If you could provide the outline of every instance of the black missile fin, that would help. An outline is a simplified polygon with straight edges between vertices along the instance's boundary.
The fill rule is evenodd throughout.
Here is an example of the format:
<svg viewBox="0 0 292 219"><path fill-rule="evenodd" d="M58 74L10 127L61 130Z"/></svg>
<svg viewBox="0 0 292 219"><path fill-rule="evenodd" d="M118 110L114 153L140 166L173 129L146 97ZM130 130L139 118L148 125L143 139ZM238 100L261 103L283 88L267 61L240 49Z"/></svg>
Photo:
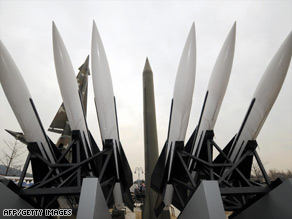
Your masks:
<svg viewBox="0 0 292 219"><path fill-rule="evenodd" d="M165 166L166 157L167 143L168 142L166 142L161 152L155 167L151 176L151 188L158 193L162 193L162 191L165 185L166 185L167 177L167 171L169 164L169 160Z"/></svg>
<svg viewBox="0 0 292 219"><path fill-rule="evenodd" d="M193 149L193 143L194 145L197 129L198 131L198 125L195 130L194 130L187 143L185 146L185 149L184 150L189 153L191 153L192 147Z"/></svg>

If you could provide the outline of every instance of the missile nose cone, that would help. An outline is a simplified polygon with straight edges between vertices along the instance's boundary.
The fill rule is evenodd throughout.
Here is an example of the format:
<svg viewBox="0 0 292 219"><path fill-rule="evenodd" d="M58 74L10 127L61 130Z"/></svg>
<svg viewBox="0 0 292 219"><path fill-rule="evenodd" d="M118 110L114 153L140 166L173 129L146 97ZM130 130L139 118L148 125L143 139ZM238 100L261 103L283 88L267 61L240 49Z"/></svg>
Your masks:
<svg viewBox="0 0 292 219"><path fill-rule="evenodd" d="M180 61L176 77L174 92L174 93L173 97L177 99L177 101L182 98L180 96L185 93L184 100L189 103L188 104L188 106L191 102L192 97L194 88L195 77L196 73L196 41L195 24L193 23L192 25L186 41Z"/></svg>
<svg viewBox="0 0 292 219"><path fill-rule="evenodd" d="M102 79L105 84L108 83L108 86L112 87L112 82L111 78L110 71L106 55L102 41L95 23L95 21L93 21L92 33L91 52L91 56L92 74L93 82L94 84L98 84L100 83L98 80Z"/></svg>
<svg viewBox="0 0 292 219"><path fill-rule="evenodd" d="M4 56L3 58L4 54L4 50L5 48L1 40L0 41L0 72L4 71L2 70L3 66L2 67L4 60Z"/></svg>
<svg viewBox="0 0 292 219"><path fill-rule="evenodd" d="M16 136L15 133L7 129L4 130L13 136Z"/></svg>
<svg viewBox="0 0 292 219"><path fill-rule="evenodd" d="M234 50L235 43L236 33L236 21L235 21L230 30L224 44L230 43L229 44L234 47L232 49Z"/></svg>
<svg viewBox="0 0 292 219"><path fill-rule="evenodd" d="M85 61L79 68L79 69L82 73L90 75L90 72L88 68L89 66L89 55L88 55Z"/></svg>
<svg viewBox="0 0 292 219"><path fill-rule="evenodd" d="M101 39L96 25L95 21L93 21L92 32L92 47L100 46L100 43Z"/></svg>
<svg viewBox="0 0 292 219"><path fill-rule="evenodd" d="M8 51L0 39L0 75L4 74L5 70L7 67L7 60L9 60L10 55Z"/></svg>
<svg viewBox="0 0 292 219"><path fill-rule="evenodd" d="M291 31L285 40L282 45L283 48L287 48L287 52L290 53L290 57L291 57L292 49L292 31Z"/></svg>
<svg viewBox="0 0 292 219"><path fill-rule="evenodd" d="M192 24L188 38L192 39L190 40L190 44L194 44L196 47L196 34L195 27L195 23L193 22Z"/></svg>
<svg viewBox="0 0 292 219"><path fill-rule="evenodd" d="M152 74L152 70L150 65L148 57L147 56L145 63L144 70L143 71L143 75L147 73L148 73Z"/></svg>
<svg viewBox="0 0 292 219"><path fill-rule="evenodd" d="M53 42L54 52L56 48L60 46L61 37L59 32L54 22L52 22L52 32Z"/></svg>
<svg viewBox="0 0 292 219"><path fill-rule="evenodd" d="M195 22L193 22L191 27L191 31L194 32L195 32Z"/></svg>
<svg viewBox="0 0 292 219"><path fill-rule="evenodd" d="M61 37L60 36L59 32L54 21L52 23L52 30L53 42L54 44L58 42L55 41L59 41Z"/></svg>
<svg viewBox="0 0 292 219"><path fill-rule="evenodd" d="M235 39L236 29L236 25L237 27L236 22L237 21L235 21L231 29L229 34L232 34L234 37Z"/></svg>

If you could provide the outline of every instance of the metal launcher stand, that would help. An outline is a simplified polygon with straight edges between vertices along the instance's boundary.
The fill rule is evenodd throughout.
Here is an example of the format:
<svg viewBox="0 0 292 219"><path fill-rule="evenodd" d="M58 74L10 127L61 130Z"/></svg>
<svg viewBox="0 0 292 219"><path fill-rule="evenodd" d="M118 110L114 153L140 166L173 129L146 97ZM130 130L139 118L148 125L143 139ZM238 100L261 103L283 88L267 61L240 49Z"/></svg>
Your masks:
<svg viewBox="0 0 292 219"><path fill-rule="evenodd" d="M55 146L56 163L53 164L42 157L37 145L34 143L29 143L28 147L29 153L18 184L18 195L37 208L43 209L64 207L73 209L73 214L76 214L78 206L82 183L83 178L90 177L98 177L108 208L112 208L113 204L113 191L116 180L116 172L113 168L114 164L113 147L112 140L106 141L102 152L98 148L91 135L92 154L87 159L84 152L85 147L90 147L82 144L80 131L72 131L72 142L62 154ZM33 185L27 188L23 188L21 187L30 162L32 163L33 175L35 181ZM65 157L70 151L72 151L72 161L70 164Z"/></svg>
<svg viewBox="0 0 292 219"><path fill-rule="evenodd" d="M237 162L232 162L227 155L232 144L232 140L222 151L213 139L214 134L213 131L207 131L203 144L202 149L198 157L190 154L188 144L184 147L182 142L176 142L172 171L170 181L166 184L172 184L174 189L173 201L172 204L181 211L183 211L187 203L195 192L203 180L216 180L218 183L224 208L225 211L234 211L236 213L244 209L266 194L282 182L279 179L272 183L271 183L263 165L256 151L257 143L256 141L249 141L246 148L241 157ZM253 159L255 159L266 182L262 183L255 182L251 180L251 170ZM213 151L215 150L220 154L213 160ZM188 168L191 159L193 164L191 169Z"/></svg>

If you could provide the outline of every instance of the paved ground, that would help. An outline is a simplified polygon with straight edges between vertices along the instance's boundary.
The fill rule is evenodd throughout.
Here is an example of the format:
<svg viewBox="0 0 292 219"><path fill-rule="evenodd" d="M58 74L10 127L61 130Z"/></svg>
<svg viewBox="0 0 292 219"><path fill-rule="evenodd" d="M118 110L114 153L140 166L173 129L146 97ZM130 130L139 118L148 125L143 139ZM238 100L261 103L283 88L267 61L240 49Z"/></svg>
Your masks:
<svg viewBox="0 0 292 219"><path fill-rule="evenodd" d="M135 209L134 207L134 212L132 212L128 209L126 210L126 214L125 218L128 219L142 219L142 212L140 207L136 207Z"/></svg>

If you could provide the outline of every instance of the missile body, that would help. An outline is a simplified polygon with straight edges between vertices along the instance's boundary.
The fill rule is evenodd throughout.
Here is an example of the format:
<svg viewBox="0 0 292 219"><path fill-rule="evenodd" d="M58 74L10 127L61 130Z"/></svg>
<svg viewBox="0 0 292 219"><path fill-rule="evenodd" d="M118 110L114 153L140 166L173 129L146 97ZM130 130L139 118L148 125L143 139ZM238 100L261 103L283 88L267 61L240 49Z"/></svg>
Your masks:
<svg viewBox="0 0 292 219"><path fill-rule="evenodd" d="M232 162L236 162L241 156L249 140L256 140L257 137L272 107L279 93L287 73L291 59L292 47L292 31L290 33L276 53L269 64L260 81L254 94L247 113L238 133L237 134L231 148L229 152L229 156Z"/></svg>
<svg viewBox="0 0 292 219"><path fill-rule="evenodd" d="M113 140L113 148L117 181L114 188L113 193L115 205L117 209L121 209L124 205L123 200L122 187L121 183L126 181L120 177L125 174L128 175L129 181L132 181L132 174L127 160L122 149L119 137L118 125L115 100L111 76L109 67L106 55L101 38L97 29L95 22L93 22L92 37L91 53L92 75L96 109L98 118L102 141L105 146L106 140ZM118 157L124 160L125 164L123 166L119 166ZM132 185L123 185L125 189L125 187L129 187Z"/></svg>
<svg viewBox="0 0 292 219"><path fill-rule="evenodd" d="M72 135L69 123L67 117L65 109L64 104L62 103L49 127L48 131L49 131L62 134L58 141L56 145L57 147L61 144L65 146L66 145L68 145L71 141L71 135ZM79 90L81 97L84 111L86 116L87 107L87 103L88 81L88 75L90 75L90 72L88 67L89 61L89 57L88 55L85 61L81 66L79 69L80 70L76 78L78 83Z"/></svg>
<svg viewBox="0 0 292 219"><path fill-rule="evenodd" d="M53 22L53 40L54 58L56 71L59 85L62 97L68 120L71 130L79 130L81 133L81 138L83 143L84 149L85 154L87 158L92 154L87 126L85 119L85 114L83 109L76 79L72 64L70 58L63 41L55 24Z"/></svg>
<svg viewBox="0 0 292 219"><path fill-rule="evenodd" d="M150 186L151 176L158 158L158 146L157 131L156 122L155 101L153 79L153 74L147 57L143 73L143 93L144 127L144 145L145 167L145 179L146 191L143 210L142 213L144 218L157 218L153 210L155 207L155 203L158 195Z"/></svg>
<svg viewBox="0 0 292 219"><path fill-rule="evenodd" d="M192 151L192 155L199 156L204 138L207 130L213 130L216 122L217 118L227 87L229 80L230 75L233 61L235 44L236 32L236 23L234 23L222 47L212 72L205 98L204 106L202 110L200 120L198 126L198 132L197 132ZM191 167L192 162L190 162Z"/></svg>
<svg viewBox="0 0 292 219"><path fill-rule="evenodd" d="M189 120L190 113L192 102L195 78L196 68L196 46L195 27L194 23L193 23L183 50L182 56L179 65L175 83L172 104L169 126L166 149L166 157L165 166L167 163L168 158L169 160L169 166L167 180L168 181L171 173L174 150L175 142L178 141L184 141ZM173 193L173 189L172 185L168 185L166 188L164 203L167 207L171 204Z"/></svg>
<svg viewBox="0 0 292 219"><path fill-rule="evenodd" d="M8 51L0 40L0 79L2 87L10 105L15 115L22 130L25 135L28 142L35 142L37 143L41 153L44 158L49 160L53 164L55 163L56 159L52 151L52 146L45 132L28 89L22 76L13 60Z"/></svg>

